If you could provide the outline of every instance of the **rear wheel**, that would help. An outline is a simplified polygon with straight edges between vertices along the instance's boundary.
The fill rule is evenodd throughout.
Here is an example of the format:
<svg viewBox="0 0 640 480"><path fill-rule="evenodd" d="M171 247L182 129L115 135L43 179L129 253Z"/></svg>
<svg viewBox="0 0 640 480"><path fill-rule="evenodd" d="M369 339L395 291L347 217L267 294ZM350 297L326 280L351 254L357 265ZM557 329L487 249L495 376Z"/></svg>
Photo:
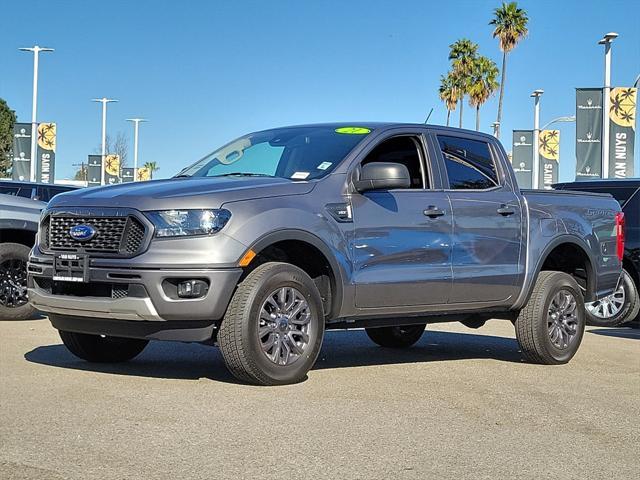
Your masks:
<svg viewBox="0 0 640 480"><path fill-rule="evenodd" d="M27 265L30 249L25 245L14 243L2 243L0 246L0 320L25 319L30 318L35 313L35 309L28 303L27 292Z"/></svg>
<svg viewBox="0 0 640 480"><path fill-rule="evenodd" d="M624 269L619 286L614 293L597 301L584 304L586 308L587 322L589 325L605 327L614 327L633 320L637 316L640 309L640 301L638 291L632 278Z"/></svg>
<svg viewBox="0 0 640 480"><path fill-rule="evenodd" d="M218 341L225 363L232 374L241 381L262 385L276 385L296 383L304 380L319 354L324 332L324 318L321 297L312 279L300 268L286 263L271 262L261 265L251 272L238 287L228 308L218 334Z"/></svg>
<svg viewBox="0 0 640 480"><path fill-rule="evenodd" d="M548 364L564 364L571 360L579 348L583 336L585 325L585 314L583 298L580 288L574 278L564 272L543 271L539 275L528 303L520 312L515 322L516 336L523 354L527 360L535 363Z"/></svg>
<svg viewBox="0 0 640 480"><path fill-rule="evenodd" d="M396 348L406 348L415 344L421 337L425 330L426 324L418 324L420 325L399 326L372 328L366 328L365 330L370 339L377 344L383 347Z"/></svg>
<svg viewBox="0 0 640 480"><path fill-rule="evenodd" d="M59 331L59 334L65 346L76 356L86 361L100 363L110 363L123 362L132 359L142 352L148 343L148 340L135 339L78 333L65 331Z"/></svg>

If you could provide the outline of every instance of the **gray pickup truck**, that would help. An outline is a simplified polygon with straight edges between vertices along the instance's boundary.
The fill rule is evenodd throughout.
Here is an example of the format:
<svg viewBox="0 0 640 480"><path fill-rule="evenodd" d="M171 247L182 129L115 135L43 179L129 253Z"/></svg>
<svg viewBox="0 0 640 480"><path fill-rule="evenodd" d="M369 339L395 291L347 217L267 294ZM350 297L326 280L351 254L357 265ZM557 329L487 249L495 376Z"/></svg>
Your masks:
<svg viewBox="0 0 640 480"><path fill-rule="evenodd" d="M458 321L475 329L491 318L512 320L525 359L549 365L569 362L581 343L585 322L584 303L611 295L620 280L623 233L620 205L608 195L553 191L521 191L502 147L494 137L476 132L425 125L368 123L364 124L324 124L273 129L243 136L206 156L171 179L88 189L56 196L41 217L38 239L29 261L29 297L34 306L47 313L68 349L82 359L97 362L126 361L141 353L150 339L218 343L229 370L240 380L265 386L303 381L319 354L325 330L364 327L371 340L384 347L407 347L418 341L429 322Z"/></svg>

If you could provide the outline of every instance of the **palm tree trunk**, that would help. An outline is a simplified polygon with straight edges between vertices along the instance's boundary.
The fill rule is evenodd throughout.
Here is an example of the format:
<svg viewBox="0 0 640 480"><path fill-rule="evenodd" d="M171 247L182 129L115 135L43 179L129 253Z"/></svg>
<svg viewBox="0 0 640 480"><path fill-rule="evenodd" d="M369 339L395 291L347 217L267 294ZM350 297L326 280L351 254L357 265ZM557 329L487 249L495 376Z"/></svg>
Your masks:
<svg viewBox="0 0 640 480"><path fill-rule="evenodd" d="M463 124L463 112L464 96L460 99L459 103L460 107L459 118L459 128L462 128Z"/></svg>
<svg viewBox="0 0 640 480"><path fill-rule="evenodd" d="M480 107L479 103L476 107L476 131L479 131L480 129Z"/></svg>
<svg viewBox="0 0 640 480"><path fill-rule="evenodd" d="M499 101L497 117L496 137L499 139L500 137L501 123L503 102L504 90L506 74L506 64L507 52L503 51L501 78L500 86Z"/></svg>
<svg viewBox="0 0 640 480"><path fill-rule="evenodd" d="M446 126L449 127L450 123L450 118L451 110L447 109L447 113Z"/></svg>

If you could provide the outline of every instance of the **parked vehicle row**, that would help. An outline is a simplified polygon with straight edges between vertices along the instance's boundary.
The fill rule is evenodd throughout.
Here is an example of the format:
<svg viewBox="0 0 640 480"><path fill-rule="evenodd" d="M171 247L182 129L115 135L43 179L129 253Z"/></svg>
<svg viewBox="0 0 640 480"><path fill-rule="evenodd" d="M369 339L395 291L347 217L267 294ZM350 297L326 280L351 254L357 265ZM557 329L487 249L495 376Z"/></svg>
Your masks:
<svg viewBox="0 0 640 480"><path fill-rule="evenodd" d="M492 317L512 320L523 355L530 361L547 364L568 363L580 346L585 324L584 302L594 303L615 293L620 278L624 245L623 216L619 205L609 194L520 190L502 146L494 137L476 132L425 125L374 123L361 125L327 124L272 129L243 136L191 165L171 179L75 191L52 199L41 217L37 242L29 261L29 299L35 307L47 313L69 351L88 361L125 361L138 355L150 340L217 342L230 371L242 381L267 385L300 382L317 359L325 329L364 327L373 341L385 347L409 347L421 337L428 322L457 321L476 328Z"/></svg>

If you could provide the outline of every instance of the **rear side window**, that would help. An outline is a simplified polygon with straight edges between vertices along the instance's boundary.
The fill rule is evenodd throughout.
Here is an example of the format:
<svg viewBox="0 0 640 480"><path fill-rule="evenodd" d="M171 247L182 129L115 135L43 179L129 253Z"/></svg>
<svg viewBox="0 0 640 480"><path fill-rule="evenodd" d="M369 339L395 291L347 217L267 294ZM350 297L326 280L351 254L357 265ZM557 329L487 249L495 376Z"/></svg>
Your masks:
<svg viewBox="0 0 640 480"><path fill-rule="evenodd" d="M443 155L448 176L450 189L486 189L495 187L499 185L496 168L487 142L455 137L438 135L438 142Z"/></svg>

